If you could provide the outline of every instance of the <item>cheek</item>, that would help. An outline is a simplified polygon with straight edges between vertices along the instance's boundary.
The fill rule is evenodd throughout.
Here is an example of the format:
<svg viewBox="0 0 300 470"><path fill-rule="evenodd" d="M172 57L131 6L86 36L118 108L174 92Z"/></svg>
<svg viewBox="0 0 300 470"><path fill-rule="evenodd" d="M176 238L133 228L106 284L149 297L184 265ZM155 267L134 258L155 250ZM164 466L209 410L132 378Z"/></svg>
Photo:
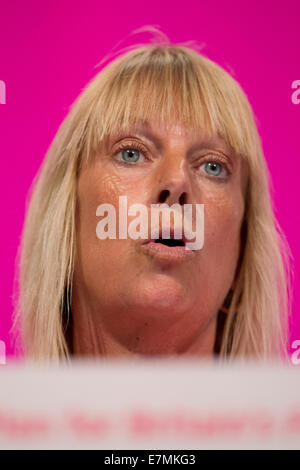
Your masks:
<svg viewBox="0 0 300 470"><path fill-rule="evenodd" d="M96 214L97 207L101 204L110 204L114 206L116 211L116 227L118 232L119 210L119 196L128 196L128 205L138 200L137 194L142 194L138 187L133 186L131 182L120 176L111 168L107 168L105 163L101 162L83 171L78 180L77 194L78 198L77 215L77 245L78 249L77 264L78 268L86 274L95 275L95 270L99 269L99 264L104 263L111 267L125 257L127 240L122 241L109 239L103 240L98 239L96 233L96 228L100 219Z"/></svg>
<svg viewBox="0 0 300 470"><path fill-rule="evenodd" d="M236 265L240 250L240 235L241 227L244 211L244 204L242 195L240 193L231 195L227 194L207 198L205 205L205 221L204 228L205 238L204 247L217 264L221 270L221 262L230 269Z"/></svg>
<svg viewBox="0 0 300 470"><path fill-rule="evenodd" d="M113 171L111 169L108 171L105 165L99 163L94 165L93 167L87 170L80 176L78 186L78 197L82 207L85 207L86 211L96 208L99 204L108 203L115 205L118 201L118 197L126 192L126 186L117 174Z"/></svg>
<svg viewBox="0 0 300 470"><path fill-rule="evenodd" d="M87 212L92 209L96 211L96 207L100 204L108 203L114 205L117 214L118 213L119 203L119 196L127 196L128 200L128 204L139 202L144 202L145 197L145 193L147 193L147 188L145 188L145 178L140 178L133 183L131 179L119 172L110 165L110 166L105 162L100 162L95 164L95 166L86 171L79 179L78 192L79 199Z"/></svg>
<svg viewBox="0 0 300 470"><path fill-rule="evenodd" d="M118 212L119 196L127 193L126 183L112 169L108 170L103 162L96 164L86 170L80 175L78 183L77 193L78 199L77 208L78 233L80 234L81 242L81 246L84 247L87 245L87 241L93 245L99 247L99 242L96 236L96 227L99 219L96 215L97 207L101 204L112 204L116 209L116 213Z"/></svg>
<svg viewBox="0 0 300 470"><path fill-rule="evenodd" d="M97 188L96 193L97 191L98 204L107 202L113 204L117 210L119 200L119 196L126 194L126 185L122 179L118 175L111 171L112 172L103 172L99 177L97 183Z"/></svg>
<svg viewBox="0 0 300 470"><path fill-rule="evenodd" d="M206 211L207 215L206 222L207 233L212 237L216 239L221 238L224 240L234 237L239 234L240 227L243 214L243 210L235 205L237 204L231 204L231 201L226 201L226 202L218 204L215 203L212 207L207 205Z"/></svg>

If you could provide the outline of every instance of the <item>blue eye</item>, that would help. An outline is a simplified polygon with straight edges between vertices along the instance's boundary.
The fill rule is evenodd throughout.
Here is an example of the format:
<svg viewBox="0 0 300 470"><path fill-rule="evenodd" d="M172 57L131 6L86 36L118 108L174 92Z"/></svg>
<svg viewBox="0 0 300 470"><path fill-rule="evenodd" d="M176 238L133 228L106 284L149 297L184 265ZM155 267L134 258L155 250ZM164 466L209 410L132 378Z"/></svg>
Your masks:
<svg viewBox="0 0 300 470"><path fill-rule="evenodd" d="M223 168L221 164L217 162L212 161L210 162L205 163L205 171L210 175L215 176L219 176L221 173Z"/></svg>
<svg viewBox="0 0 300 470"><path fill-rule="evenodd" d="M140 158L140 151L134 149L128 148L124 150L122 150L121 154L122 156L122 160L126 162L133 163L137 162Z"/></svg>

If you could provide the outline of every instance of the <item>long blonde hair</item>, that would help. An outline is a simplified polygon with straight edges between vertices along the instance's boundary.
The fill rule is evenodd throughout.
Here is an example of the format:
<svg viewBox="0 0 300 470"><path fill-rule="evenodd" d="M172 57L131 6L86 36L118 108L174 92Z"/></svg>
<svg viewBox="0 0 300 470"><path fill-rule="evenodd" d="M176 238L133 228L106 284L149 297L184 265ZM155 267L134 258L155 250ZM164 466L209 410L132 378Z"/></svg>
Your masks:
<svg viewBox="0 0 300 470"><path fill-rule="evenodd" d="M222 68L187 43L173 44L159 32L152 44L134 45L119 52L119 56L100 70L78 97L56 134L33 184L20 247L19 295L17 295L14 328L20 331L25 355L30 358L45 360L67 360L70 356L65 334L65 313L70 314L70 300L72 293L72 281L76 256L75 245L76 184L82 163L94 158L102 141L118 128L134 125L141 120L164 122L179 122L188 128L201 129L220 135L247 164L249 173L242 231L242 253L222 338L220 357L228 359L239 356L265 358L285 356L288 342L288 321L290 309L290 255L288 245L275 217L272 205L270 179L252 109L245 94L235 79Z"/></svg>

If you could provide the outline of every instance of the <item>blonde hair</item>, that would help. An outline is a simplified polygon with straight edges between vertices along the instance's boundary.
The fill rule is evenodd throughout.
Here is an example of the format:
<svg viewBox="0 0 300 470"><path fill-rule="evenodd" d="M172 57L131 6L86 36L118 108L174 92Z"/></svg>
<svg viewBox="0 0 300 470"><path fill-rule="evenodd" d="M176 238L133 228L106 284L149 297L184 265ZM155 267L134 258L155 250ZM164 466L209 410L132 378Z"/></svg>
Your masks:
<svg viewBox="0 0 300 470"><path fill-rule="evenodd" d="M61 125L34 180L20 247L19 294L16 303L14 328L20 330L25 354L30 358L46 360L68 360L69 354L65 333L64 313L69 314L73 275L76 256L75 241L76 184L82 163L87 163L98 153L100 144L115 131L143 121L178 122L190 129L204 129L223 138L239 156L247 162L249 174L246 195L245 213L242 230L242 252L222 338L220 357L228 359L239 356L253 356L264 359L273 356L285 356L288 339L288 320L290 309L290 293L289 248L275 217L272 206L270 180L253 112L245 94L235 79L225 70L198 51L196 43L173 44L159 31L152 44L138 44L122 50L120 55L102 69L91 81L73 104L69 113Z"/></svg>

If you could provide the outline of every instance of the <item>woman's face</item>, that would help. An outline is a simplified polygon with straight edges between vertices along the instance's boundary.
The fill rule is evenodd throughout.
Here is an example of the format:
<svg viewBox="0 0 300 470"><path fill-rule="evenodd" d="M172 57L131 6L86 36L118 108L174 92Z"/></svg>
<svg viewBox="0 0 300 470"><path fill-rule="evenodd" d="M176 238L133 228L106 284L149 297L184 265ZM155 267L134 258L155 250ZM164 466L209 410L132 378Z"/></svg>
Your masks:
<svg viewBox="0 0 300 470"><path fill-rule="evenodd" d="M207 139L205 133L191 133L176 125L161 127L151 123L111 137L99 154L95 162L82 169L78 183L77 231L77 254L75 270L73 311L75 328L88 323L106 338L106 344L114 344L116 349L146 354L171 352L178 353L183 352L197 343L197 338L205 337L205 331L211 331L210 338L215 334L216 316L233 281L240 252L240 233L244 210L244 197L246 182L246 170L240 159L229 150L220 138ZM95 233L100 218L95 213L99 205L107 203L115 206L118 237L119 196L127 196L127 206L138 203L146 206L150 218L151 204L204 204L204 244L201 249L192 251L164 246L144 239L120 238L100 240ZM90 328L82 326L83 335Z"/></svg>

